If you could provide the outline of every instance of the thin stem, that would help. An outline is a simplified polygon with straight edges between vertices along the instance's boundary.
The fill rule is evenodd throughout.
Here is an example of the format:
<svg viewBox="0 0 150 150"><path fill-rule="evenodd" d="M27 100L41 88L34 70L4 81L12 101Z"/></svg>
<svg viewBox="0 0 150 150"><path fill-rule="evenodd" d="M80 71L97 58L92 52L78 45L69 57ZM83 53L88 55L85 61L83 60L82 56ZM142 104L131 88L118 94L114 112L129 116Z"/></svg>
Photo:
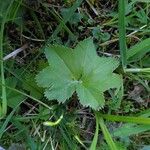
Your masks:
<svg viewBox="0 0 150 150"><path fill-rule="evenodd" d="M3 60L3 43L4 29L7 18L7 16L12 5L14 1L15 0L12 0L9 5L9 7L8 7L4 16L1 24L0 35L0 59ZM0 118L4 117L7 112L7 103L6 90L5 86L2 86L2 103L0 109ZM1 81L2 85L5 85L4 69L4 63L2 60L0 64L1 70Z"/></svg>
<svg viewBox="0 0 150 150"><path fill-rule="evenodd" d="M128 68L123 70L126 72L135 73L150 73L150 68Z"/></svg>
<svg viewBox="0 0 150 150"><path fill-rule="evenodd" d="M127 1L123 0L119 0L119 41L120 51L122 64L123 68L126 68L127 61L126 56L126 52L127 48L126 43L126 36L125 21L125 2Z"/></svg>
<svg viewBox="0 0 150 150"><path fill-rule="evenodd" d="M33 100L34 101L35 101L42 105L50 110L53 108L51 107L50 107L46 104L39 100L23 92L8 86L1 84L0 85L4 86L9 89L13 91L21 94Z"/></svg>

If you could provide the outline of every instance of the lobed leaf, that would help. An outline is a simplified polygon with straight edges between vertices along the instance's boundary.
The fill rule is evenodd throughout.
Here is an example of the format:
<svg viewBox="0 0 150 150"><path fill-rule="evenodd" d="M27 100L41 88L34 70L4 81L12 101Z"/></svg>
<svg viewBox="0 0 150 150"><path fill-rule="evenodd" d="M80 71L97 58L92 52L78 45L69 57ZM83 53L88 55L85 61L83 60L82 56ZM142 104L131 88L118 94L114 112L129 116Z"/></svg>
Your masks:
<svg viewBox="0 0 150 150"><path fill-rule="evenodd" d="M97 55L95 47L91 38L87 39L82 41L78 43L75 49L68 48L60 45L53 45L45 49L45 54L48 60L49 66L44 69L37 75L36 80L38 85L45 88L45 96L50 100L56 99L60 102L64 102L71 97L74 92L76 92L79 98L81 104L85 106L89 106L94 109L99 109L104 106L105 101L104 99L103 92L111 88L116 88L118 92L122 84L122 80L121 76L112 72L118 67L119 63L115 58L108 58L102 57L102 58Z"/></svg>

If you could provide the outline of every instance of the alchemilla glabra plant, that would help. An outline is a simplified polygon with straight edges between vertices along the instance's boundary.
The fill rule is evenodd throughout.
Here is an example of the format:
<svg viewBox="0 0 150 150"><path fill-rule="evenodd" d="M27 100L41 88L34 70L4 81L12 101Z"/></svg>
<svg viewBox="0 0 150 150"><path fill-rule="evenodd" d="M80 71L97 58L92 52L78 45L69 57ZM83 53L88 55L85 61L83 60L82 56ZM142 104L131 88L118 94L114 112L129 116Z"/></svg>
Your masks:
<svg viewBox="0 0 150 150"><path fill-rule="evenodd" d="M73 49L59 45L52 45L46 48L45 49L45 54L49 64L49 66L44 69L37 75L36 80L39 86L45 88L45 96L50 100L58 100L58 102L63 103L72 96L73 93L76 92L80 101L83 106L90 106L92 109L97 110L101 109L105 105L104 92L112 88L116 89L115 93L117 94L121 87L122 83L122 79L121 75L112 72L119 66L119 61L114 58L100 57L97 55L95 47L91 38L88 38L78 43L77 46Z"/></svg>

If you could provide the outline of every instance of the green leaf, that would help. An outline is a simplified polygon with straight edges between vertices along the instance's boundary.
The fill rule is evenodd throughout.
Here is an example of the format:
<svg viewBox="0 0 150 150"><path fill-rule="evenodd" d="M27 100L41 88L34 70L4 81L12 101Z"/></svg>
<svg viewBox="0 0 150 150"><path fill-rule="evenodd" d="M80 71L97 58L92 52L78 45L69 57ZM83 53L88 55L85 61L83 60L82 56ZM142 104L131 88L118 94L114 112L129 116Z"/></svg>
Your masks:
<svg viewBox="0 0 150 150"><path fill-rule="evenodd" d="M150 118L141 117L137 117L123 116L109 115L105 114L101 114L102 117L108 120L113 121L123 122L134 123L141 124L150 125Z"/></svg>
<svg viewBox="0 0 150 150"><path fill-rule="evenodd" d="M100 119L99 123L102 131L104 135L106 141L110 149L111 150L118 150L118 148L117 148L115 143L112 138L106 126L105 126L103 118L100 118Z"/></svg>
<svg viewBox="0 0 150 150"><path fill-rule="evenodd" d="M116 146L119 150L127 150L127 148L125 147L127 147L124 143L119 141L120 142L116 141L118 142L115 141L114 142ZM100 146L95 150L110 150L109 145L108 147L107 143L104 142L100 144Z"/></svg>
<svg viewBox="0 0 150 150"><path fill-rule="evenodd" d="M122 137L126 137L136 135L142 132L144 132L150 130L150 126L148 125L141 125L129 124L125 124L125 125L115 130L113 134L115 135L113 136Z"/></svg>
<svg viewBox="0 0 150 150"><path fill-rule="evenodd" d="M147 39L146 39L137 44L129 49L127 52L127 58L128 62L133 62L137 61L143 57L147 52L150 52L150 38L149 38Z"/></svg>
<svg viewBox="0 0 150 150"><path fill-rule="evenodd" d="M79 13L74 13L72 17L70 18L69 23L71 24L75 24L76 25L80 22L83 17L83 15ZM61 13L64 19L65 17L69 12L70 14L70 7L69 9L67 8L63 8L61 11Z"/></svg>
<svg viewBox="0 0 150 150"><path fill-rule="evenodd" d="M12 108L16 107L19 103L23 101L25 97L21 94L19 93L17 93L9 89L7 89L7 105ZM7 78L6 77L6 82L7 86L11 86L14 90L16 88L17 82L15 78L11 77ZM0 93L2 93L2 88L0 88Z"/></svg>
<svg viewBox="0 0 150 150"><path fill-rule="evenodd" d="M95 113L96 123L96 128L93 140L92 141L91 145L89 150L96 150L98 138L99 128L99 115L98 117L97 113Z"/></svg>
<svg viewBox="0 0 150 150"><path fill-rule="evenodd" d="M75 49L68 48L60 45L53 45L45 49L45 54L48 60L49 66L44 69L37 75L36 80L38 85L45 88L45 96L50 100L56 99L60 102L64 102L71 97L74 92L76 92L82 105L91 107L94 109L99 109L104 106L105 101L102 93L111 88L116 88L116 95L119 90L122 84L122 80L121 76L112 72L118 67L119 63L115 58L98 57L95 47L91 38L86 39L86 40L79 42Z"/></svg>
<svg viewBox="0 0 150 150"><path fill-rule="evenodd" d="M125 68L126 68L127 63L126 56L127 51L126 38L126 26L125 21L126 23L125 19L126 21L125 14L126 16L125 11L126 11L125 9L126 5L126 1L122 0L119 0L119 4L117 5L119 5L118 10L119 8L118 12L119 10L119 17L118 15L119 19L118 21L119 25L118 23L119 27L119 44L121 59L122 63L122 67Z"/></svg>
<svg viewBox="0 0 150 150"><path fill-rule="evenodd" d="M133 0L134 3L134 1L137 2L142 2L149 3L150 1L148 0Z"/></svg>
<svg viewBox="0 0 150 150"><path fill-rule="evenodd" d="M37 86L36 82L34 77L36 76L33 74L25 74L24 78L25 82L24 81L22 86L23 88L24 89L30 92L30 95L38 99L41 99L43 95L42 94L42 89Z"/></svg>
<svg viewBox="0 0 150 150"><path fill-rule="evenodd" d="M119 137L127 137L139 134L143 132L149 131L150 130L150 126L149 125L141 124L143 125L139 124L140 125L132 123L128 123L121 126L122 127L117 128L113 131L113 135ZM148 118L150 115L150 109L148 109L146 110L141 112L137 115L141 115L138 117L143 117Z"/></svg>

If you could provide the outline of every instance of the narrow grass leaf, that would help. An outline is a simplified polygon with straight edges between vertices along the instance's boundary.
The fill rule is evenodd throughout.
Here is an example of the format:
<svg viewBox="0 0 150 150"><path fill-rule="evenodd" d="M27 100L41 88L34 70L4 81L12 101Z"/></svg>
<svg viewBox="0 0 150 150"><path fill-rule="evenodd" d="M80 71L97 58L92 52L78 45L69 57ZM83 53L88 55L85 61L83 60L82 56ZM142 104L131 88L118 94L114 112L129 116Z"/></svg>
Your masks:
<svg viewBox="0 0 150 150"><path fill-rule="evenodd" d="M102 117L108 120L112 121L123 122L134 123L139 124L143 124L150 125L150 118L139 117L135 117L121 116L111 115L107 115L101 114Z"/></svg>
<svg viewBox="0 0 150 150"><path fill-rule="evenodd" d="M0 28L0 60L4 60L3 59L3 44L4 30L5 24L7 20L7 16L9 12L9 9L10 11L12 5L13 5L14 0L12 0L9 4L4 16L2 20L2 22ZM6 87L4 86L2 86L2 95L1 100L2 98L2 104L0 104L1 105L2 105L0 108L1 108L0 113L0 118L2 118L6 115L7 111L7 104L6 91ZM1 81L2 85L5 85L4 69L4 62L2 61L0 63L1 71L0 69L1 73Z"/></svg>
<svg viewBox="0 0 150 150"><path fill-rule="evenodd" d="M125 69L126 67L127 62L126 57L126 48L127 50L126 41L126 36L125 21L125 7L126 1L124 0L119 0L119 42L120 50L122 65Z"/></svg>
<svg viewBox="0 0 150 150"><path fill-rule="evenodd" d="M9 89L13 91L21 94L33 100L34 101L35 101L42 105L51 110L52 108L48 106L48 105L37 99L23 92L18 90L5 85L1 84L0 85L4 86Z"/></svg>
<svg viewBox="0 0 150 150"><path fill-rule="evenodd" d="M65 125L63 124L62 123L59 127L61 133L59 134L61 134L63 138L61 139L64 139L67 145L67 148L70 149L74 148L75 150L76 145L73 141L71 133L69 132L68 131Z"/></svg>
<svg viewBox="0 0 150 150"><path fill-rule="evenodd" d="M150 3L150 0L132 0L135 2L141 2Z"/></svg>
<svg viewBox="0 0 150 150"><path fill-rule="evenodd" d="M150 130L150 126L148 125L142 125L144 124L140 125L142 124L139 125L131 123L127 123L122 126L114 130L113 134L114 136L123 137L127 137L137 134ZM148 110L145 110L137 114L139 117L143 117L146 118L150 116L150 109L146 109Z"/></svg>
<svg viewBox="0 0 150 150"><path fill-rule="evenodd" d="M111 150L118 150L109 132L107 128L104 123L103 118L100 118L99 123L102 131L104 135L106 141L108 145Z"/></svg>
<svg viewBox="0 0 150 150"><path fill-rule="evenodd" d="M136 135L143 132L148 131L150 130L150 126L148 125L135 125L127 124L123 126L118 129L116 129L113 133L114 136L121 137L128 137L136 134Z"/></svg>
<svg viewBox="0 0 150 150"><path fill-rule="evenodd" d="M87 148L77 135L76 134L75 139L86 149L84 150L89 150ZM94 150L94 149L93 148L93 150Z"/></svg>
<svg viewBox="0 0 150 150"><path fill-rule="evenodd" d="M5 132L5 130L7 126L14 114L17 109L23 101L17 105L11 112L7 117L4 122L0 129L0 140Z"/></svg>
<svg viewBox="0 0 150 150"><path fill-rule="evenodd" d="M96 150L96 149L98 138L99 124L99 118L97 114L98 113L95 113L96 121L96 129L94 137L90 147L90 150Z"/></svg>
<svg viewBox="0 0 150 150"><path fill-rule="evenodd" d="M150 52L150 38L146 39L137 44L129 49L127 52L127 58L128 62L134 62L139 60L148 52Z"/></svg>

